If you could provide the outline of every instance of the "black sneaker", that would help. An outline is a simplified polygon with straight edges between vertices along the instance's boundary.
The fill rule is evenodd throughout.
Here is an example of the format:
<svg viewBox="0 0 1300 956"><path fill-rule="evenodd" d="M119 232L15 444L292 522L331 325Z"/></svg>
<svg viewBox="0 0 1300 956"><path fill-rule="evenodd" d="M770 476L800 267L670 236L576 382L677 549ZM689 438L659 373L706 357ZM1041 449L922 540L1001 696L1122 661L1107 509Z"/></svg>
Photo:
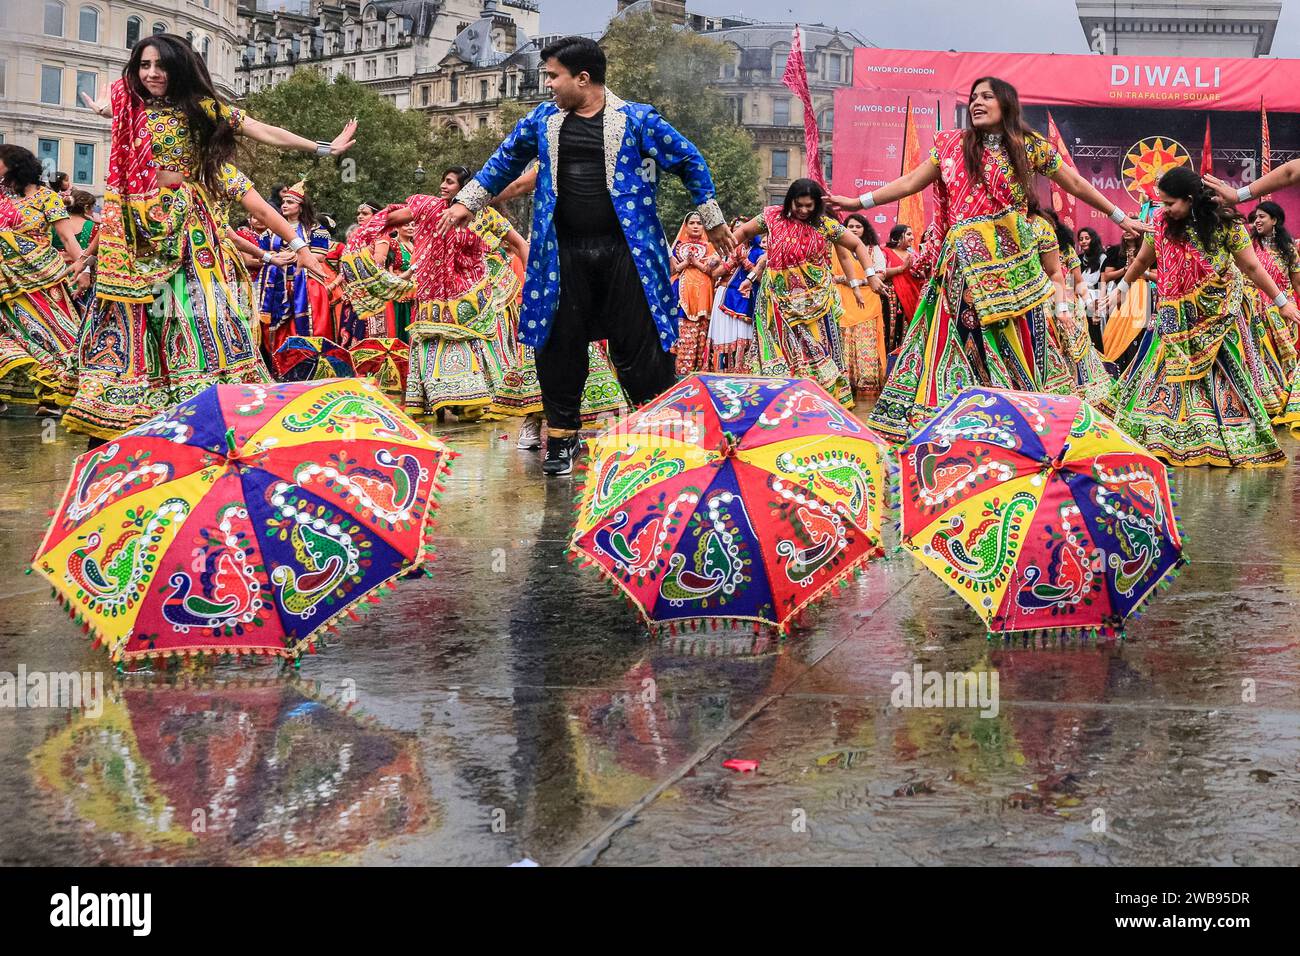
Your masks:
<svg viewBox="0 0 1300 956"><path fill-rule="evenodd" d="M569 437L548 437L546 448L546 457L541 468L547 476L556 477L565 476L571 473L580 442L577 434Z"/></svg>

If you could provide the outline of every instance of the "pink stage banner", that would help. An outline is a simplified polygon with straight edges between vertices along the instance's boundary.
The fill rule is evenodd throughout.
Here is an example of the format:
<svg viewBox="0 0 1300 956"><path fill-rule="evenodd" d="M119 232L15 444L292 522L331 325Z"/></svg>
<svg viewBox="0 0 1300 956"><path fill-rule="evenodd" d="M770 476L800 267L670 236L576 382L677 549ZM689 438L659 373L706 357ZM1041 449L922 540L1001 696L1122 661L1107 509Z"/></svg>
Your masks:
<svg viewBox="0 0 1300 956"><path fill-rule="evenodd" d="M1258 111L1261 95L1271 111L1300 113L1300 59L1207 58L921 51L860 48L855 51L854 86L863 89L929 91L935 93L967 93L974 78L986 75L998 76L1017 86L1023 102L1048 106L1097 106L1203 110Z"/></svg>
<svg viewBox="0 0 1300 956"><path fill-rule="evenodd" d="M842 88L835 93L832 192L842 195L856 196L884 185L898 178L902 173L908 93ZM913 94L912 105L923 161L927 162L935 131L936 103ZM897 215L897 202L871 210L869 214L881 242L885 242ZM933 190L926 190L924 194L925 215L927 222L933 213Z"/></svg>

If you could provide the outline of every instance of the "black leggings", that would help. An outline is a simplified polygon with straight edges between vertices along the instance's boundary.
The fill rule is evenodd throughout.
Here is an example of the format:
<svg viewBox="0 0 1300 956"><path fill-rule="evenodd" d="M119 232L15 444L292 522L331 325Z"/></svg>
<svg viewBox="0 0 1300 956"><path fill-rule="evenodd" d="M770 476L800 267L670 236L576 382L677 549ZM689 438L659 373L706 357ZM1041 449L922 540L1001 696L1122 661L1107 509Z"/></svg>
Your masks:
<svg viewBox="0 0 1300 956"><path fill-rule="evenodd" d="M624 237L620 235L559 239L560 299L546 343L536 351L536 363L545 415L550 430L578 430L581 425L581 402L588 372L588 342L608 339L609 358L631 403L641 406L675 384L674 359L662 346L639 275Z"/></svg>

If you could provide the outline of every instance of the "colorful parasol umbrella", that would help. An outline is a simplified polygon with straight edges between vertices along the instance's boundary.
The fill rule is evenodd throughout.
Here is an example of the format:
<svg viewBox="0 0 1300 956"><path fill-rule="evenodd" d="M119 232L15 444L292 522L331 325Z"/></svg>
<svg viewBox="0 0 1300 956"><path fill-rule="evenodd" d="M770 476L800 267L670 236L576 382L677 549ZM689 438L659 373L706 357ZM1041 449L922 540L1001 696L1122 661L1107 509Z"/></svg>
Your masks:
<svg viewBox="0 0 1300 956"><path fill-rule="evenodd" d="M283 381L298 382L336 378L352 377L354 373L352 357L348 350L327 338L303 336L289 336L273 355L276 377Z"/></svg>
<svg viewBox="0 0 1300 956"><path fill-rule="evenodd" d="M229 653L296 657L357 603L375 601L393 579L422 563L431 550L426 540L452 452L399 411L367 380L337 380L317 383L215 386L77 459L69 485L33 564L78 622L108 648L114 660Z"/></svg>
<svg viewBox="0 0 1300 956"><path fill-rule="evenodd" d="M1185 563L1164 465L1104 417L1078 398L976 388L965 390L936 415L900 452L903 499L901 535L904 546L971 605L993 633L1080 629L1107 634L1122 632L1125 620Z"/></svg>
<svg viewBox="0 0 1300 956"><path fill-rule="evenodd" d="M77 715L29 755L37 788L58 798L56 812L84 836L96 863L239 864L266 861L316 863L438 826L441 811L430 799L416 738L384 727L306 681L267 680L208 686L115 687L106 694L101 715Z"/></svg>
<svg viewBox="0 0 1300 956"><path fill-rule="evenodd" d="M350 352L356 375L373 377L384 393L390 396L404 396L409 366L409 346L396 338L367 338L356 344Z"/></svg>
<svg viewBox="0 0 1300 956"><path fill-rule="evenodd" d="M880 529L888 495L887 445L815 384L807 380L694 374L593 440L569 553L597 569L622 590L653 629L699 628L701 620L746 621L786 628L800 610L841 583L880 551Z"/></svg>

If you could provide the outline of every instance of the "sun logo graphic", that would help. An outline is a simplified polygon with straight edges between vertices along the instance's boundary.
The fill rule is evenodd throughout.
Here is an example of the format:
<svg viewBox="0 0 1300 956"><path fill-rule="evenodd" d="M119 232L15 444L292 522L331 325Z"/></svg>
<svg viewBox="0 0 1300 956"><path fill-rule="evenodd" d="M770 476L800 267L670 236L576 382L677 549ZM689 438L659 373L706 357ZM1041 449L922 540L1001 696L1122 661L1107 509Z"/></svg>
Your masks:
<svg viewBox="0 0 1300 956"><path fill-rule="evenodd" d="M1122 165L1122 176L1126 190L1139 204L1149 200L1156 201L1156 184L1165 173L1174 168L1190 164L1191 160L1189 153L1179 142L1170 138L1155 136L1145 138L1133 145L1125 154Z"/></svg>

